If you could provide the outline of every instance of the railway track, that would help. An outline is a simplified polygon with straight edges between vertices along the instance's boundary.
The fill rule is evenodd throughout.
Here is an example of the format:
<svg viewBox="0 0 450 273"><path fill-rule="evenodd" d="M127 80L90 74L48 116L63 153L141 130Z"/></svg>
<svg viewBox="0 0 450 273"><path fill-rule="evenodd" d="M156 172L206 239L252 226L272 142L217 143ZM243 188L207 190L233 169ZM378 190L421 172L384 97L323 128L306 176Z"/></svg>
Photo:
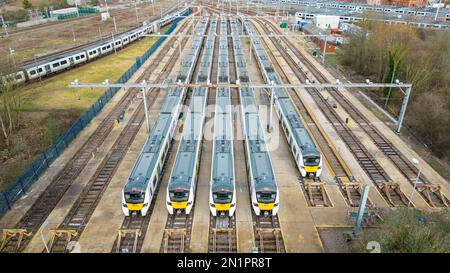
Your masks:
<svg viewBox="0 0 450 273"><path fill-rule="evenodd" d="M95 155L102 144L114 127L114 120L124 111L128 108L132 100L136 99L137 94L141 94L138 89L130 89L118 104L102 122L74 156L40 196L18 223L13 230L24 230L27 236L22 236L18 233L10 234L13 236L8 236L2 244L0 251L7 252L20 252L25 248L31 238L58 203L62 197L87 164ZM167 43L153 61L149 67L139 79L140 80L147 78L153 72L152 68L161 61L169 48L174 42L172 39L171 42ZM118 163L122 158L117 158L117 154L110 153L111 162L103 162L101 166L110 171L115 169L114 165ZM110 179L109 173L96 173L100 179ZM124 150L123 144L119 142L118 144ZM92 185L94 189L98 187L98 184ZM180 29L184 29L186 25L184 23ZM121 135L119 139L125 137ZM123 133L127 132L126 128Z"/></svg>
<svg viewBox="0 0 450 273"><path fill-rule="evenodd" d="M255 241L256 247L258 248L258 252L270 252L281 253L286 252L284 241L280 227L278 216L268 215L257 216L254 212L254 210L252 210L253 227L254 231ZM237 20L236 29L240 32L243 28L239 26L239 20ZM230 74L236 75L237 70L235 65L232 70L234 72ZM243 79L242 78L243 82L247 82L251 79ZM249 189L251 188L250 181L248 181L249 185ZM243 51L244 49L240 48L239 50ZM233 45L232 49L236 50ZM249 162L246 162L247 167ZM251 195L249 200L252 200ZM243 142L243 146L245 146L244 141ZM249 195L251 194L249 190ZM247 158L244 159L247 161Z"/></svg>
<svg viewBox="0 0 450 273"><path fill-rule="evenodd" d="M289 93L300 114L300 116L308 131L313 137L314 141L319 148L326 161L329 170L349 206L354 207L358 206L360 201L362 188L360 183L357 183L347 166L338 153L336 149L311 111L303 102L297 92L294 88L287 88ZM332 205L328 195L324 187L324 183L320 181L320 178L305 178L299 177L307 201L309 206L314 206L329 207ZM289 82L288 76L284 69L276 60L271 50L266 51L271 55L273 61L272 63L277 67L277 71L284 71L279 74L283 82ZM257 19L255 20L260 23L261 28L267 33L271 33L267 26ZM270 37L271 41L275 44L279 42L274 37ZM288 63L292 60L287 60ZM292 63L289 64L292 68Z"/></svg>
<svg viewBox="0 0 450 273"><path fill-rule="evenodd" d="M94 40L89 42L64 49L31 59L21 62L18 66L24 66L32 63L37 62L65 53L71 52L81 48L84 48L95 44L100 42L104 40L104 36L103 38ZM39 25L35 26L25 29L21 29L9 34L12 36L29 31L34 31L48 28L61 26L61 24L73 24L75 20L77 23L81 20L84 21L89 20L93 20L97 15L89 15L83 18L73 19L69 21L65 22L54 22L47 24L43 26ZM131 27L125 30L114 34L117 37L127 32L134 30L142 25L142 23ZM128 14L131 10L117 10L114 15L124 15ZM175 9L176 6L172 6L174 7L169 8L164 11L163 16L168 14ZM154 15L147 20L153 21L159 19L160 15ZM111 38L109 36L105 38Z"/></svg>
<svg viewBox="0 0 450 273"><path fill-rule="evenodd" d="M131 144L144 121L145 113L143 103L140 103L133 116L111 149L112 151L104 160L95 174L65 219L61 226L52 235L49 246L51 252L66 252L68 240L62 236L58 236L56 232L65 231L76 232L78 236L73 236L72 241L76 240L80 236L112 178ZM174 52L174 57L164 67L163 71L158 77L156 81L161 82L167 79L177 60L176 56L181 57ZM152 88L149 92L150 97L148 103L150 109L153 105L161 90L157 88ZM144 224L145 221L133 219L134 221L130 220L130 224ZM168 52L160 52L163 54Z"/></svg>
<svg viewBox="0 0 450 273"><path fill-rule="evenodd" d="M335 88L325 88L329 93L345 110L359 127L363 129L366 134L370 137L373 142L383 153L387 157L388 157L409 182L414 186L414 182L416 181L418 170L391 142L351 103ZM449 205L448 199L441 193L439 185L433 185L422 173L416 188L417 190L428 204L430 207L448 207ZM283 40L295 55L307 68L314 76L318 82L327 82L327 80L323 74L298 50L284 37L282 37Z"/></svg>
<svg viewBox="0 0 450 273"><path fill-rule="evenodd" d="M209 236L208 241L208 252L217 253L219 252L224 253L230 253L237 252L236 224L235 215L231 216L233 217L220 215L214 216L210 214ZM234 57L231 51L232 47L232 43L231 38L227 38L228 49L229 71L230 73L229 78L232 83L236 78L234 67ZM215 54L212 71L213 71L212 77L213 83L217 83L217 76L218 54ZM237 89L231 92L232 104L237 106L237 101L232 99L237 96ZM215 48L218 49L220 39L216 39L216 44ZM227 22L227 33L230 33L229 26Z"/></svg>
<svg viewBox="0 0 450 273"><path fill-rule="evenodd" d="M113 247L111 252L122 253L135 253L140 252L146 233L157 197L159 193L160 189L158 189L153 197L148 211L146 216L142 216L138 214L132 214L124 219ZM167 166L167 164L163 164L163 168L161 172L161 178L157 183L161 183L161 179L162 179L167 177L165 177ZM175 145L172 144L167 155L166 160L169 161L173 153L173 149L175 149ZM187 38L182 38L182 48L183 50L189 40ZM180 51L176 50L177 51L176 56ZM177 56L180 58L182 56Z"/></svg>
<svg viewBox="0 0 450 273"><path fill-rule="evenodd" d="M372 155L350 129L345 122L341 120L339 116L331 104L321 93L317 88L306 88L307 92L311 95L319 107L338 133L341 138L355 157L360 165L369 177L375 184L377 189L390 206L405 206L409 203L403 192L401 191L398 183L394 183ZM299 53L285 37L283 37L274 44L293 71L298 79L303 82L307 80L307 76L298 63L294 61L285 48L281 45L281 41L286 46L297 56ZM260 19L261 25L267 24L268 20ZM271 27L271 30L280 33L277 29Z"/></svg>

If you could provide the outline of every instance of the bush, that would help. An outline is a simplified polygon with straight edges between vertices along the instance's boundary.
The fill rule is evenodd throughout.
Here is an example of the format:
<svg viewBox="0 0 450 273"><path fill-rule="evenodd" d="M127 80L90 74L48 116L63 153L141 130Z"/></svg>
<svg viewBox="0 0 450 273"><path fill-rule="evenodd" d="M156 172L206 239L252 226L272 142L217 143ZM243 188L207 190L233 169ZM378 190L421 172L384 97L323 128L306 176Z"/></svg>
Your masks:
<svg viewBox="0 0 450 273"><path fill-rule="evenodd" d="M370 229L363 230L361 237L361 241L355 245L356 252L367 252L365 246L371 241L375 241L379 243L381 248L381 253L446 253L450 252L450 225L447 224L450 222L450 212L447 210L429 213L413 209L402 208L404 209L392 210L385 216L385 221L378 230Z"/></svg>
<svg viewBox="0 0 450 273"><path fill-rule="evenodd" d="M27 19L27 11L23 9L19 9L21 10L11 11L6 11L2 13L3 16L5 21L19 22L24 21Z"/></svg>

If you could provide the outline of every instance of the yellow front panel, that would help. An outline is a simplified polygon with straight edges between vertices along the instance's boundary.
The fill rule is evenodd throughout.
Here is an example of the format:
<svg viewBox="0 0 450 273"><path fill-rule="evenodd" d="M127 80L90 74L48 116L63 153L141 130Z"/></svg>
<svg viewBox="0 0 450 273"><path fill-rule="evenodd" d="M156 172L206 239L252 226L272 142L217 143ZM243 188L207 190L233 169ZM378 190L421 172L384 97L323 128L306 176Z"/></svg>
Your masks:
<svg viewBox="0 0 450 273"><path fill-rule="evenodd" d="M216 210L221 211L228 211L230 209L231 205L230 203L226 204L215 204L215 206Z"/></svg>
<svg viewBox="0 0 450 273"><path fill-rule="evenodd" d="M318 168L318 166L305 166L305 171L309 173L313 173L317 172Z"/></svg>
<svg viewBox="0 0 450 273"><path fill-rule="evenodd" d="M127 208L131 211L140 211L143 207L143 203L135 204L133 204L127 203Z"/></svg>
<svg viewBox="0 0 450 273"><path fill-rule="evenodd" d="M175 209L185 209L187 205L187 201L185 202L172 202L172 207Z"/></svg>
<svg viewBox="0 0 450 273"><path fill-rule="evenodd" d="M258 203L258 206L260 210L272 210L274 206L274 203Z"/></svg>

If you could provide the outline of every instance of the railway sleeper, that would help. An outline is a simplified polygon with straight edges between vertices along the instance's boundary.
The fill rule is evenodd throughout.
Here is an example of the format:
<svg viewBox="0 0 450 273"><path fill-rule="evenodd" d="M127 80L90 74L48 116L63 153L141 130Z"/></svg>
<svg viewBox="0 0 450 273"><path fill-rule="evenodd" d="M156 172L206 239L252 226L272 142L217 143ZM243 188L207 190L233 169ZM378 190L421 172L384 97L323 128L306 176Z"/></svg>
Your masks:
<svg viewBox="0 0 450 273"><path fill-rule="evenodd" d="M260 252L264 253L267 249L269 251L273 249L267 247L273 246L276 247L272 250L275 252L280 253L282 252L282 242L280 238L281 236L281 232L280 228L256 228L256 232L259 238L259 246ZM269 235L268 238L264 237L268 235Z"/></svg>
<svg viewBox="0 0 450 273"><path fill-rule="evenodd" d="M304 187L307 193L309 201L311 206L320 206L329 207L331 206L331 202L330 202L324 186L324 182L304 182Z"/></svg>
<svg viewBox="0 0 450 273"><path fill-rule="evenodd" d="M9 251L14 252L18 252L20 249L20 247L24 237L29 238L31 237L32 233L33 232L29 232L25 229L3 229L2 232L2 242L0 246L0 251L2 251L9 245L12 249ZM10 244L7 243L10 242Z"/></svg>
<svg viewBox="0 0 450 273"><path fill-rule="evenodd" d="M175 245L175 247L173 247L172 251L175 252L175 250L179 250L180 253L184 253L185 247L185 239L187 232L186 228L177 228L173 229L165 229L164 232L164 242L163 251L164 253L168 253L170 249L170 247ZM179 241L179 244L177 244L177 241Z"/></svg>
<svg viewBox="0 0 450 273"><path fill-rule="evenodd" d="M122 247L121 249L121 243L123 242L122 238L130 237L133 238L133 244L132 253L136 253L138 240L141 235L141 230L139 229L122 229L118 231L118 237L116 251L117 253L124 252L123 249ZM124 249L128 250L127 248Z"/></svg>
<svg viewBox="0 0 450 273"><path fill-rule="evenodd" d="M214 253L217 252L225 252L232 253L233 251L233 237L234 229L232 228L211 228L213 234L211 235L213 236L212 241L212 248ZM218 239L220 236L221 238L225 237L227 242L226 243L220 242L219 244ZM223 251L218 251L218 250L222 250Z"/></svg>
<svg viewBox="0 0 450 273"><path fill-rule="evenodd" d="M48 248L50 252L57 251L66 252L69 242L71 242L71 239L78 236L78 232L76 230L72 229L56 229L50 231L51 233L50 241L48 245ZM65 237L65 241L63 240Z"/></svg>

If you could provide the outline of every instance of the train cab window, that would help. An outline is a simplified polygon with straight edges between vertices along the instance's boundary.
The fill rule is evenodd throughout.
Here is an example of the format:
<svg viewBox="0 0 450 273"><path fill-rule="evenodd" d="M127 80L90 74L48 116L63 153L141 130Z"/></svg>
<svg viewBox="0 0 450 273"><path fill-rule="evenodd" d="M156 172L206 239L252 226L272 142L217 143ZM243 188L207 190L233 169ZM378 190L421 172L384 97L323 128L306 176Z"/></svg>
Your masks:
<svg viewBox="0 0 450 273"><path fill-rule="evenodd" d="M215 203L225 204L226 203L231 203L232 199L232 192L214 192L213 195L213 199Z"/></svg>
<svg viewBox="0 0 450 273"><path fill-rule="evenodd" d="M314 156L307 156L309 157L304 157L304 164L308 166L316 166L318 165L320 161L320 157Z"/></svg>
<svg viewBox="0 0 450 273"><path fill-rule="evenodd" d="M266 203L271 203L275 202L276 197L276 193L274 192L260 192L256 193L257 202Z"/></svg>
<svg viewBox="0 0 450 273"><path fill-rule="evenodd" d="M170 193L170 197L171 201L179 202L186 201L187 201L189 196L189 192L187 191L171 191Z"/></svg>
<svg viewBox="0 0 450 273"><path fill-rule="evenodd" d="M124 195L125 195L125 199L126 203L131 203L133 204L142 203L144 202L145 192L125 192Z"/></svg>

